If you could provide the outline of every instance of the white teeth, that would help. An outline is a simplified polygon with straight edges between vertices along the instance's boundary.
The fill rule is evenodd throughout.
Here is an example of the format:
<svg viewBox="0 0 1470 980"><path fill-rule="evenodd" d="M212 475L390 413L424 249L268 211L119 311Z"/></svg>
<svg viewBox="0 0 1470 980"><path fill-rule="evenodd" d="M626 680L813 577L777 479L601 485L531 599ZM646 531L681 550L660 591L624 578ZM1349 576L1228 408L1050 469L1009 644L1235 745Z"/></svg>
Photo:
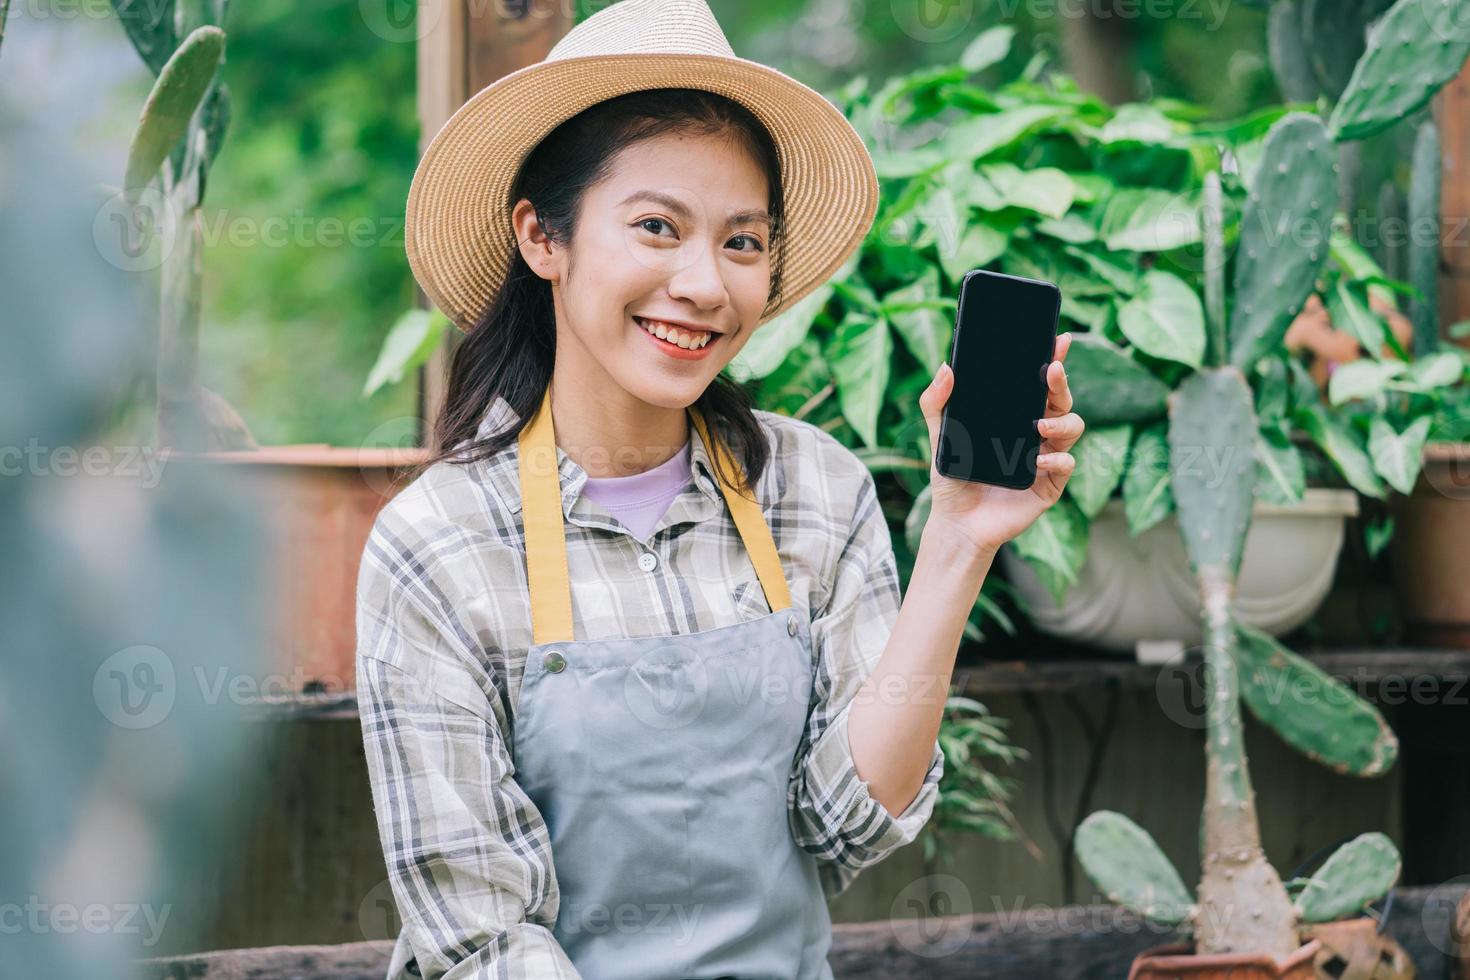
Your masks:
<svg viewBox="0 0 1470 980"><path fill-rule="evenodd" d="M659 321L638 320L640 327L661 339L674 344L684 349L700 349L713 339L713 334L708 332L694 334L676 327L671 327Z"/></svg>

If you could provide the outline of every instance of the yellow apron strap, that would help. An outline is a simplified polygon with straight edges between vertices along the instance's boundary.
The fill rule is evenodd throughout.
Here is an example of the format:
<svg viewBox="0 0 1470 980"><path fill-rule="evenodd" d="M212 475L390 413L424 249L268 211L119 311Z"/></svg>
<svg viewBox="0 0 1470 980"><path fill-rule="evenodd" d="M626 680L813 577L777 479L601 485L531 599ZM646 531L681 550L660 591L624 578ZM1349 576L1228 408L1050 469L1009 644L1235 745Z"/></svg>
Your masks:
<svg viewBox="0 0 1470 980"><path fill-rule="evenodd" d="M541 404L519 436L519 469L534 644L573 640L570 585L559 475L548 385ZM791 606L789 590L771 532L757 501L739 492L717 476L720 472L739 474L723 444L712 441L701 413L691 405L688 411L716 465L717 481L773 612Z"/></svg>
<svg viewBox="0 0 1470 980"><path fill-rule="evenodd" d="M791 604L788 586L771 531L753 491L748 497L718 476L723 471L739 476L744 470L735 465L722 442L712 439L702 415L697 408L690 406L689 412L711 457L716 460L716 478L773 613L788 608ZM776 465L774 458L768 465Z"/></svg>

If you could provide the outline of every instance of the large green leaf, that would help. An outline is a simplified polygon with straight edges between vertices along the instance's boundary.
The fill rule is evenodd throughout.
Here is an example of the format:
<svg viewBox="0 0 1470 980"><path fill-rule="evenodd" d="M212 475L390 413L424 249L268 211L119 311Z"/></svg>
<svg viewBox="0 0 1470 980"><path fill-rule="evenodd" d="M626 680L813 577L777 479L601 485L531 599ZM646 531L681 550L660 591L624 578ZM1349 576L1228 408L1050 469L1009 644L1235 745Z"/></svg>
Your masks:
<svg viewBox="0 0 1470 980"><path fill-rule="evenodd" d="M1329 414L1320 404L1307 404L1294 413L1294 419L1301 428L1306 431L1336 466L1348 483L1359 492L1371 497L1382 498L1387 492L1375 471L1370 458L1357 435L1337 417Z"/></svg>
<svg viewBox="0 0 1470 980"><path fill-rule="evenodd" d="M833 294L835 280L829 280L771 320L759 326L726 368L732 378L741 382L766 376L776 369L807 335L813 323Z"/></svg>
<svg viewBox="0 0 1470 980"><path fill-rule="evenodd" d="M1098 514L1122 479L1127 465L1128 450L1133 429L1130 424L1102 427L1087 427L1071 450L1075 460L1075 468L1066 485L1066 489L1087 517L1092 518Z"/></svg>
<svg viewBox="0 0 1470 980"><path fill-rule="evenodd" d="M882 312L898 333L916 360L928 370L936 370L949 352L955 317L954 301L939 297L938 270L931 265L920 279L902 288L890 292L882 299Z"/></svg>
<svg viewBox="0 0 1470 980"><path fill-rule="evenodd" d="M1058 119L1065 111L1059 107L1048 105L1023 105L996 113L974 116L954 124L934 147L943 160L966 159L978 159L1011 145L1032 131Z"/></svg>
<svg viewBox="0 0 1470 980"><path fill-rule="evenodd" d="M1201 365L1205 347L1205 334L1203 309L1198 296L1184 281L1167 272L1151 268L1143 277L1138 293L1118 310L1119 327L1132 344L1152 356L1185 364L1198 369Z"/></svg>
<svg viewBox="0 0 1470 980"><path fill-rule="evenodd" d="M960 64L967 72L976 73L998 63L1008 54L1015 35L1015 28L1002 25L985 30L977 36L967 45L961 55Z"/></svg>
<svg viewBox="0 0 1470 980"><path fill-rule="evenodd" d="M1137 432L1131 447L1123 487L1124 506L1130 535L1135 537L1153 526L1173 512L1175 505L1170 479L1167 422L1159 422Z"/></svg>
<svg viewBox="0 0 1470 980"><path fill-rule="evenodd" d="M1038 519L1013 539L1010 543L1031 566L1058 604L1062 602L1085 560L1088 543L1088 520L1073 501L1065 496L1041 514Z"/></svg>
<svg viewBox="0 0 1470 980"><path fill-rule="evenodd" d="M941 265L951 281L959 283L967 272L985 267L1004 254L1010 242L1010 234L984 221L973 221L966 227L954 250L941 250L939 256Z"/></svg>
<svg viewBox="0 0 1470 980"><path fill-rule="evenodd" d="M414 370L426 363L443 338L450 321L441 311L415 308L404 312L392 327L364 386L363 395L368 397L385 384L400 382L408 371Z"/></svg>
<svg viewBox="0 0 1470 980"><path fill-rule="evenodd" d="M112 0L113 6L130 40L154 75L158 75L178 45L174 30L175 14L175 0Z"/></svg>
<svg viewBox="0 0 1470 980"><path fill-rule="evenodd" d="M1100 221L1100 232L1108 249L1132 251L1165 251L1201 241L1200 201L1197 193L1181 194L1150 188L1120 188L1108 197Z"/></svg>
<svg viewBox="0 0 1470 980"><path fill-rule="evenodd" d="M1303 460L1300 452L1285 433L1276 425L1263 425L1258 433L1255 449L1257 467L1254 493L1257 498L1272 503L1287 505L1299 503L1304 496L1305 480Z"/></svg>
<svg viewBox="0 0 1470 980"><path fill-rule="evenodd" d="M1065 362L1075 409L1089 425L1107 426L1112 424L1146 422L1165 414L1168 388L1147 369L1118 347L1099 335L1075 333Z"/></svg>
<svg viewBox="0 0 1470 980"><path fill-rule="evenodd" d="M853 311L839 325L826 353L830 365L843 415L868 447L878 446L877 421L890 375L893 345L888 324L884 319Z"/></svg>
<svg viewBox="0 0 1470 980"><path fill-rule="evenodd" d="M1422 453L1434 419L1426 415L1415 419L1402 432L1396 431L1392 425L1381 417L1375 417L1370 424L1368 447L1375 471L1385 479L1393 488L1406 495L1412 492L1422 465Z"/></svg>

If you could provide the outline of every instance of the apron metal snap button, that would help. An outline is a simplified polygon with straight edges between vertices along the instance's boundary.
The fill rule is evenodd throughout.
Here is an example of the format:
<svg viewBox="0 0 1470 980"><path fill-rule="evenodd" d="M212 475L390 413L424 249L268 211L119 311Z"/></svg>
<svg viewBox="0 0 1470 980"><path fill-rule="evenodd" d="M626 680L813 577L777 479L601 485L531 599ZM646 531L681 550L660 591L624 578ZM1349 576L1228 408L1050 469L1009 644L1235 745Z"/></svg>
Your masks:
<svg viewBox="0 0 1470 980"><path fill-rule="evenodd" d="M789 635L795 636L798 630L798 624L795 616L788 617L787 630Z"/></svg>
<svg viewBox="0 0 1470 980"><path fill-rule="evenodd" d="M651 553L646 553L639 556L638 563L640 569L646 572L652 571L657 567L658 561L657 557Z"/></svg>
<svg viewBox="0 0 1470 980"><path fill-rule="evenodd" d="M566 665L566 661L563 655L558 651L549 651L545 656L544 663L546 670L553 673L557 673L562 671Z"/></svg>

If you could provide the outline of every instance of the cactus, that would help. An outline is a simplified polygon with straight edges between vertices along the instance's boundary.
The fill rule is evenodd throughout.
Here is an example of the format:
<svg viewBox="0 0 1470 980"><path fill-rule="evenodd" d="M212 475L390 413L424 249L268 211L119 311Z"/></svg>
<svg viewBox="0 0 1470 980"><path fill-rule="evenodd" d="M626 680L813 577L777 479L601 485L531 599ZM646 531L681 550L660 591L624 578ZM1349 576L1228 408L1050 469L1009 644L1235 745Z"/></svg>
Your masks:
<svg viewBox="0 0 1470 980"><path fill-rule="evenodd" d="M1193 911L1194 903L1176 870L1150 835L1124 815L1109 811L1096 811L1078 826L1075 838L1076 853L1086 872L1113 902L1124 905L1157 922L1175 926L1187 921Z"/></svg>
<svg viewBox="0 0 1470 980"><path fill-rule="evenodd" d="M1396 882L1401 870L1401 860L1392 842L1383 833L1371 832L1359 836L1334 852L1312 877L1298 896L1295 902L1301 921L1317 923L1360 914L1367 905L1385 893Z"/></svg>
<svg viewBox="0 0 1470 980"><path fill-rule="evenodd" d="M1357 0L1302 0L1302 27L1304 47L1298 56L1307 56L1321 89L1334 101L1346 88L1356 63L1365 50L1364 27Z"/></svg>
<svg viewBox="0 0 1470 980"><path fill-rule="evenodd" d="M188 451L253 448L257 445L244 421L221 397L199 384L197 360L203 241L199 212L209 171L219 151L229 119L228 89L217 81L227 38L221 26L228 0L155 0L112 0L119 19L141 57L157 77L141 113L131 146L123 185L124 198L136 206L148 187L158 184L160 237L167 245L160 270L159 333L157 346L155 444Z"/></svg>
<svg viewBox="0 0 1470 980"><path fill-rule="evenodd" d="M1405 203L1398 185L1391 180L1385 180L1380 188L1377 204L1378 230L1378 247L1374 256L1387 278L1398 280L1404 279L1404 243L1396 237L1406 224Z"/></svg>
<svg viewBox="0 0 1470 980"><path fill-rule="evenodd" d="M1383 130L1426 104L1433 95L1457 74L1470 53L1470 19L1464 15L1463 0L1399 0L1370 30L1366 50L1354 68L1351 79L1331 115L1329 129L1335 141L1361 139Z"/></svg>
<svg viewBox="0 0 1470 980"><path fill-rule="evenodd" d="M224 55L225 33L217 27L205 26L197 29L179 47L162 69L144 106L130 147L124 189L130 201L136 202L139 193L156 175L164 160L190 132L193 119L213 83Z"/></svg>
<svg viewBox="0 0 1470 980"><path fill-rule="evenodd" d="M1240 700L1291 744L1338 771L1374 776L1393 763L1397 743L1378 713L1349 690L1263 635L1236 622L1232 607L1236 576L1250 522L1256 468L1254 448L1258 428L1251 391L1237 366L1206 367L1185 380L1167 399L1170 480L1188 556L1203 598L1207 770L1201 828L1202 875L1194 900L1148 834L1118 813L1096 812L1080 826L1075 840L1079 862L1109 898L1154 919L1190 928L1197 954L1264 953L1283 960L1300 948L1300 925L1354 913L1386 891L1397 878L1400 863L1392 844L1383 835L1367 834L1338 851L1308 883L1296 903L1262 850L1256 804L1244 747ZM1291 704L1281 704L1282 691L1294 696Z"/></svg>
<svg viewBox="0 0 1470 980"><path fill-rule="evenodd" d="M1230 362L1243 370L1280 343L1289 325L1314 288L1316 278L1327 258L1331 219L1337 196L1335 151L1319 119L1307 113L1293 112L1281 117L1270 129L1242 216L1230 325Z"/></svg>
<svg viewBox="0 0 1470 980"><path fill-rule="evenodd" d="M1410 301L1410 315L1414 330L1414 355L1422 358L1438 345L1441 169L1440 140L1435 122L1431 118L1420 125L1414 143L1408 208L1411 236L1407 246L1408 278L1419 294Z"/></svg>
<svg viewBox="0 0 1470 980"><path fill-rule="evenodd" d="M1205 175L1202 214L1204 248L1203 257L1206 330L1208 340L1207 363L1218 367L1225 363L1227 349L1224 286L1224 268L1226 261L1223 239L1223 197L1219 172L1211 171Z"/></svg>
<svg viewBox="0 0 1470 980"><path fill-rule="evenodd" d="M1299 0L1277 0L1270 7L1268 18L1268 50L1271 64L1284 100L1292 102L1311 102L1318 96L1319 84L1312 67L1303 53L1308 49L1303 34L1303 3Z"/></svg>
<svg viewBox="0 0 1470 980"><path fill-rule="evenodd" d="M1356 696L1349 687L1278 643L1267 633L1239 624L1237 655L1241 672L1241 694L1254 715L1298 751L1336 772L1362 777L1378 776L1391 768L1397 757L1398 741L1378 710Z"/></svg>

